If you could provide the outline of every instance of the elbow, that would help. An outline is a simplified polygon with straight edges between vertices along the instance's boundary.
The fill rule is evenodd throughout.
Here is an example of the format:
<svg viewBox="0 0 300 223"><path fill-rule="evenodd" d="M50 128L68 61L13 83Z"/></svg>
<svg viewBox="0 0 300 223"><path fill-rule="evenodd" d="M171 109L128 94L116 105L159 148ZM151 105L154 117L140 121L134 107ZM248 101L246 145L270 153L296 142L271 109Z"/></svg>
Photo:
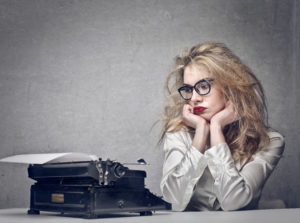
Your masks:
<svg viewBox="0 0 300 223"><path fill-rule="evenodd" d="M173 201L170 191L168 189L166 184L161 183L160 187L162 194L164 200L170 203L173 203Z"/></svg>
<svg viewBox="0 0 300 223"><path fill-rule="evenodd" d="M232 201L228 202L229 201L224 201L221 203L220 204L223 211L235 211L240 209L244 207L245 206L247 205L243 202L244 203L240 202L236 202Z"/></svg>
<svg viewBox="0 0 300 223"><path fill-rule="evenodd" d="M258 205L258 201L260 200L253 200L248 203L246 202L242 203L238 203L238 201L235 205L235 203L222 203L221 206L222 210L225 211L229 211L246 210L250 210L257 209Z"/></svg>
<svg viewBox="0 0 300 223"><path fill-rule="evenodd" d="M179 212L184 211L184 210L186 206L180 196L177 195L181 194L177 192L168 187L168 184L164 183L166 184L161 184L160 186L163 197L164 200L170 203L171 203L172 207L172 211L177 211Z"/></svg>
<svg viewBox="0 0 300 223"><path fill-rule="evenodd" d="M253 197L250 192L244 192L244 194L240 194L240 196L236 196L234 199L230 196L227 197L223 199L220 203L220 205L223 211L234 211L239 210L244 208L251 203L253 203L250 201L254 198Z"/></svg>
<svg viewBox="0 0 300 223"><path fill-rule="evenodd" d="M223 202L219 205L221 205L221 209L224 211L233 211L237 210L241 208L239 205L235 204L232 202L228 203L230 202L226 203L228 202Z"/></svg>

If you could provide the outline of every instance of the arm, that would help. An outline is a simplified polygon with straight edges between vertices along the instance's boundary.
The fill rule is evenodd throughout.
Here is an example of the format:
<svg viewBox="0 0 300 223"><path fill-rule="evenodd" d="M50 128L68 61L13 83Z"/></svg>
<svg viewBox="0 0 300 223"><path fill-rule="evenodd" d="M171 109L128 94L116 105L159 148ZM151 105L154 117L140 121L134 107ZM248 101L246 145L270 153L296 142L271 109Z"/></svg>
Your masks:
<svg viewBox="0 0 300 223"><path fill-rule="evenodd" d="M208 134L209 136L210 127L208 123L205 119L200 116L193 114L193 108L189 104L185 104L187 105L184 105L182 115L183 121L186 125L195 129L195 134L192 143L193 147L195 148L202 153L204 153L207 142Z"/></svg>
<svg viewBox="0 0 300 223"><path fill-rule="evenodd" d="M163 177L161 183L161 189L164 199L172 203L173 210L183 211L187 205L192 195L195 186L202 175L207 165L206 160L203 154L205 150L207 140L209 132L209 123L201 117L193 114L192 106L185 104L182 113L183 122L187 125L195 129L195 134L191 143L187 138L187 133L179 132L171 134L167 134L164 146L165 156L163 171Z"/></svg>
<svg viewBox="0 0 300 223"><path fill-rule="evenodd" d="M189 144L192 144L188 140L187 133L183 132L178 132L174 133L168 133L165 140L164 147L165 157L163 169L163 175L160 186L164 199L172 204L173 210L179 211L183 211L187 205L192 195L195 186L197 182L202 175L207 165L206 159L203 154L199 152L196 148Z"/></svg>
<svg viewBox="0 0 300 223"><path fill-rule="evenodd" d="M210 125L210 140L211 146L215 146L221 143L226 143L225 138L223 132L224 127L229 124L239 119L238 115L235 111L234 107L231 101L227 101L227 102L224 109L219 112L212 117Z"/></svg>
<svg viewBox="0 0 300 223"><path fill-rule="evenodd" d="M270 139L270 144L255 155L253 160L245 165L241 171L239 172L234 164L230 151L226 143L219 144L206 151L205 155L208 160L208 166L212 175L215 180L213 188L223 210L236 210L244 207L251 203L251 201L258 201L264 184L277 164L283 152L284 146L284 138L278 133L272 132L269 133Z"/></svg>
<svg viewBox="0 0 300 223"><path fill-rule="evenodd" d="M208 166L212 175L215 180L214 189L219 202L223 210L235 210L257 203L260 197L263 186L265 182L280 159L284 146L284 139L279 133L270 133L270 144L265 148L253 157L252 161L246 164L244 168L240 172L237 170L231 155L230 149L226 143L223 133L223 129L226 125L235 121L239 118L232 103L228 101L224 109L212 117L210 127L211 136L210 137L212 148L207 151L205 155L208 159Z"/></svg>

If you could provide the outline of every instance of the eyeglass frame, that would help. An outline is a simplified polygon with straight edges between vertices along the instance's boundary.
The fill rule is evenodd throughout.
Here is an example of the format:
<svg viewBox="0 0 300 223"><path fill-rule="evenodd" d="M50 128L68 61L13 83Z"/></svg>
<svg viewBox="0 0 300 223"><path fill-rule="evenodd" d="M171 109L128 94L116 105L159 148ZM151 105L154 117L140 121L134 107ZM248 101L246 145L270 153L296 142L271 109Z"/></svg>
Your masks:
<svg viewBox="0 0 300 223"><path fill-rule="evenodd" d="M185 100L191 100L193 93L194 88L195 90L199 95L203 96L209 94L211 90L211 86L210 82L212 82L215 80L212 78L208 79L202 79L196 82L194 86L186 85L184 85L179 88L178 87L178 91L181 97ZM204 94L201 94L196 87L196 85L197 85L202 82L206 82L208 84L209 88L208 92ZM191 98L187 99L183 97L181 93L181 89L185 88L187 87L191 89L192 89L192 93Z"/></svg>

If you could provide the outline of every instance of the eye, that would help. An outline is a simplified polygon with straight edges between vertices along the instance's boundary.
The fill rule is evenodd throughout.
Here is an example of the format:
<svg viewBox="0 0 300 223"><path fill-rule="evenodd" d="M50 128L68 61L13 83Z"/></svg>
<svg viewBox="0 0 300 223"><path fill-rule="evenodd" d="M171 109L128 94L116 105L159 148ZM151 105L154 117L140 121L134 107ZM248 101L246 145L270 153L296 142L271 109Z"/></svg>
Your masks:
<svg viewBox="0 0 300 223"><path fill-rule="evenodd" d="M207 83L203 83L202 85L201 83L201 88L204 89L208 89L209 88L209 84Z"/></svg>
<svg viewBox="0 0 300 223"><path fill-rule="evenodd" d="M192 91L192 88L186 86L186 87L183 88L183 90L187 93L192 93L193 89Z"/></svg>
<svg viewBox="0 0 300 223"><path fill-rule="evenodd" d="M200 90L207 90L209 88L209 84L206 82L203 82L199 83L196 87Z"/></svg>

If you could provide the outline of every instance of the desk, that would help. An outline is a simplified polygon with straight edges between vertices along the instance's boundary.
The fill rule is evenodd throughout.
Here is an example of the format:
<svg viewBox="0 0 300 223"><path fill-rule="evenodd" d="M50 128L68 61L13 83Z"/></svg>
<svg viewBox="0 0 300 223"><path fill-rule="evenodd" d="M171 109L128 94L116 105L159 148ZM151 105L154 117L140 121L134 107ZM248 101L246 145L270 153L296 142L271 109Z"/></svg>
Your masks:
<svg viewBox="0 0 300 223"><path fill-rule="evenodd" d="M3 223L36 223L46 223L53 222L57 223L66 222L76 223L83 222L88 222L92 223L96 222L105 223L146 223L161 223L159 222L168 223L197 223L195 222L204 223L233 223L237 222L248 223L286 223L284 222L292 223L296 223L300 222L300 208L292 209L284 209L262 210L243 211L221 212L223 211L215 212L175 212L157 211L151 216L140 216L136 214L126 214L104 215L100 218L94 219L82 219L82 218L66 216L57 214L58 213L43 212L39 215L27 215L27 209L23 208L16 208L14 209L0 209L0 222Z"/></svg>

